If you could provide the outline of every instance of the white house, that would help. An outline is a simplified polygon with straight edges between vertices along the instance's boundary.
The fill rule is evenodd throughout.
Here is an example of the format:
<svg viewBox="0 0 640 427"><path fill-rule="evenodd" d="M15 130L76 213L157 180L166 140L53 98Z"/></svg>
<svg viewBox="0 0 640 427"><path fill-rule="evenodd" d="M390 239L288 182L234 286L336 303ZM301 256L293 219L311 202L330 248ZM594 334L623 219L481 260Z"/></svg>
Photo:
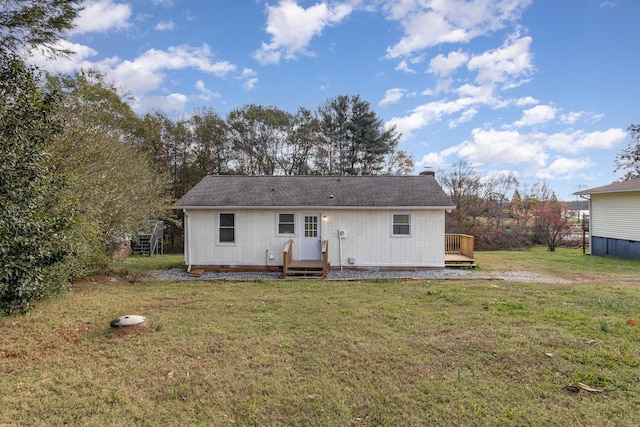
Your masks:
<svg viewBox="0 0 640 427"><path fill-rule="evenodd" d="M331 268L412 269L417 268L445 268L445 211L455 207L430 172L416 176L207 176L176 203L184 211L185 239L185 259L188 269L231 270L278 270L285 266L286 257L293 261L320 261L324 255Z"/></svg>
<svg viewBox="0 0 640 427"><path fill-rule="evenodd" d="M579 191L574 194L589 198L590 204L589 213L590 246L592 255L609 256L628 259L640 259L640 178L639 178Z"/></svg>

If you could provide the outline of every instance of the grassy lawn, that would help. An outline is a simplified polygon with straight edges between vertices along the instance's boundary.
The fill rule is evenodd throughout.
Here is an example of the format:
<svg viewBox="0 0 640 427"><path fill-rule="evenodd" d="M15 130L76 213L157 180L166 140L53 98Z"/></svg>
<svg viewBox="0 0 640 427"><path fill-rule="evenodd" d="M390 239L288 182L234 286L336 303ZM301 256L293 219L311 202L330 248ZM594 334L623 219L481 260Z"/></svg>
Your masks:
<svg viewBox="0 0 640 427"><path fill-rule="evenodd" d="M640 319L640 263L584 257L580 251L534 251L478 253L481 270L529 270L576 280L568 284L542 284L484 280L364 281L314 281L186 282L182 283L85 281L76 285L68 296L40 302L28 317L0 317L0 425L286 425L290 426L547 425L640 426L640 326L631 321ZM122 314L141 314L150 319L146 327L111 329L108 321ZM592 393L579 387L580 382L601 391ZM128 272L140 271L137 266L126 266Z"/></svg>

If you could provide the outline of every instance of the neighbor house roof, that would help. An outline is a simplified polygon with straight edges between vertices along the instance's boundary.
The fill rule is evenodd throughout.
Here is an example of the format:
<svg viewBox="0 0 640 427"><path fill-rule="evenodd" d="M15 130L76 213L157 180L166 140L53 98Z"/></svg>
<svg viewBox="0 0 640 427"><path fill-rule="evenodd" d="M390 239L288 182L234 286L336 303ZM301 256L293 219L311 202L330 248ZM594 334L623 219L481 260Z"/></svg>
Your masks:
<svg viewBox="0 0 640 427"><path fill-rule="evenodd" d="M211 175L204 178L177 202L178 207L254 207L258 208L275 207L311 207L315 208L346 207L403 207L426 208L454 208L452 201L443 190L432 175L408 176L257 176Z"/></svg>
<svg viewBox="0 0 640 427"><path fill-rule="evenodd" d="M604 193L627 192L636 191L640 191L640 178L635 178L627 181L617 182L607 185L584 190L573 193L579 195L584 195Z"/></svg>

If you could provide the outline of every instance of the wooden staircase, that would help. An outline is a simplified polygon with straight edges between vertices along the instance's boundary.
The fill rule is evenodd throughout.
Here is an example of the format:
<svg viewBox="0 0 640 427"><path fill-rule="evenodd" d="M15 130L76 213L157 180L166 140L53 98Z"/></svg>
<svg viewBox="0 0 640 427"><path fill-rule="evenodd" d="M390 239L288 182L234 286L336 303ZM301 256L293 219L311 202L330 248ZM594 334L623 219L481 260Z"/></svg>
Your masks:
<svg viewBox="0 0 640 427"><path fill-rule="evenodd" d="M286 279L309 278L318 279L326 279L329 266L328 261L328 241L322 241L321 259L320 261L310 260L302 260L296 261L292 260L293 240L289 240L285 245L283 256L283 278Z"/></svg>
<svg viewBox="0 0 640 427"><path fill-rule="evenodd" d="M134 239L131 243L131 250L133 254L150 256L154 254L159 254L163 253L163 246L164 226L162 221L149 221L146 229L138 234L137 239Z"/></svg>

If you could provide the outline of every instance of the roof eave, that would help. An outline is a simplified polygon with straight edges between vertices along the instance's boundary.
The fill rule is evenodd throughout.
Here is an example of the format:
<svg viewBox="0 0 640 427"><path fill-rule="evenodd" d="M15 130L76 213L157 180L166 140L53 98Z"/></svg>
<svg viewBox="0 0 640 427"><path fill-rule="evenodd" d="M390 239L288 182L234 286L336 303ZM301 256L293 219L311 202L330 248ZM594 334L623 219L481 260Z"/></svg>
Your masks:
<svg viewBox="0 0 640 427"><path fill-rule="evenodd" d="M199 206L192 205L188 206L178 206L174 208L179 209L203 210L220 209L228 210L245 209L266 210L283 209L306 210L316 210L320 209L325 210L376 210L380 209L411 210L441 210L454 209L456 205L418 206L343 206L287 206L283 205L273 206L217 206L211 205Z"/></svg>

